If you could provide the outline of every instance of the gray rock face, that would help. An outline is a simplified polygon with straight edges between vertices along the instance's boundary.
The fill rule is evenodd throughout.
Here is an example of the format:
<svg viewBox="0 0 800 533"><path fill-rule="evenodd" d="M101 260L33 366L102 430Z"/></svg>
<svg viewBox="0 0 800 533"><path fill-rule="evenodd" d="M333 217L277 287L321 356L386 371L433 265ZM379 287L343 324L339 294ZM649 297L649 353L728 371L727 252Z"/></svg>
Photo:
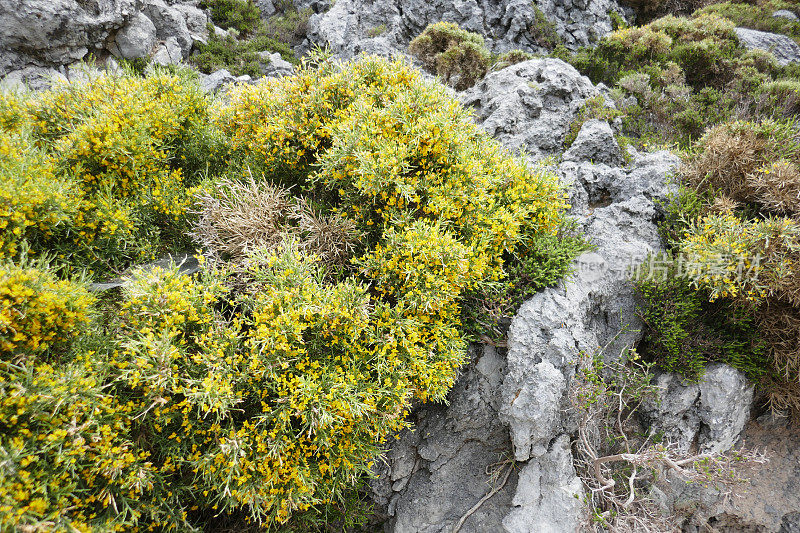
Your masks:
<svg viewBox="0 0 800 533"><path fill-rule="evenodd" d="M621 150L615 139L614 134L608 122L597 120L590 120L583 125L577 137L571 146L563 155L563 160L576 162L589 161L615 166L621 166L624 162Z"/></svg>
<svg viewBox="0 0 800 533"><path fill-rule="evenodd" d="M231 84L236 82L236 78L226 69L222 69L207 75L200 75L201 88L205 91L211 93L219 92L225 85Z"/></svg>
<svg viewBox="0 0 800 533"><path fill-rule="evenodd" d="M119 58L131 59L155 57L155 62L161 64L175 63L187 57L195 42L206 42L208 37L208 18L193 0L167 2L160 0L0 0L0 76L29 67L57 68L78 62L90 53L101 59L110 53Z"/></svg>
<svg viewBox="0 0 800 533"><path fill-rule="evenodd" d="M575 361L579 350L594 351L601 345L610 344L605 356L612 357L639 338L632 284L623 275L625 270L661 246L655 221L659 214L653 202L669 192L667 178L679 161L670 153L632 154L631 166L619 168L584 160L566 161L554 169L572 191L572 214L598 248L593 260L583 259L592 269L581 267L575 279L539 293L522 306L510 327L507 352L490 347L474 352L474 359L449 395L450 406L423 406L414 417L416 432L405 432L394 446L373 487L377 501L389 517L384 530L407 533L451 532L458 519L490 490L484 469L504 457L513 457L517 464L506 485L465 522L462 531L521 533L574 533L580 524L582 487L571 462L570 436L577 424L569 414L567 392L575 373ZM558 150L572 112L594 89L557 60L537 60L510 67L463 97L478 107L476 118L510 148L523 148L538 157ZM539 111L512 122L513 115L537 100ZM529 81L549 88L540 94L530 91ZM563 125L545 138L543 132L553 123ZM497 93L485 99L478 92L481 87ZM588 124L585 136L602 125ZM566 115L556 122L556 108ZM527 129L543 133L528 137ZM602 197L603 206L591 201ZM631 329L619 333L626 324Z"/></svg>
<svg viewBox="0 0 800 533"><path fill-rule="evenodd" d="M723 363L708 366L702 381L698 383L683 383L677 374L660 374L657 378L657 384L662 390L659 404L647 404L642 413L653 429L663 432L665 440L674 444L683 452L690 451L696 444L700 452L725 452L734 445L748 420L753 399L753 387L740 372Z"/></svg>
<svg viewBox="0 0 800 533"><path fill-rule="evenodd" d="M587 99L599 93L589 80L570 65L558 59L532 59L489 74L474 87L462 93L459 97L463 104L474 108L477 119L491 135L513 150L523 150L535 160L561 152L565 135L574 116Z"/></svg>
<svg viewBox="0 0 800 533"><path fill-rule="evenodd" d="M26 67L26 68L10 72L2 80L1 86L13 90L28 89L36 91L49 89L54 83L61 82L67 83L69 81L66 75L58 70L50 68L36 67Z"/></svg>
<svg viewBox="0 0 800 533"><path fill-rule="evenodd" d="M174 38L178 45L183 57L188 56L194 41L191 33L188 28L184 14L178 9L168 4L163 0L146 0L144 5L142 11L155 25L158 39L165 41L169 39Z"/></svg>
<svg viewBox="0 0 800 533"><path fill-rule="evenodd" d="M186 23L187 28L193 41L201 43L206 43L209 36L208 24L210 21L209 17L200 9L194 6L186 4L175 4L173 7L181 13Z"/></svg>
<svg viewBox="0 0 800 533"><path fill-rule="evenodd" d="M277 52L273 53L267 51L263 51L258 54L260 58L259 65L262 75L269 77L280 77L290 75L294 72L294 66L290 63L282 59L281 55Z"/></svg>
<svg viewBox="0 0 800 533"><path fill-rule="evenodd" d="M103 49L116 31L123 27L136 11L136 0L0 0L0 51L0 75L31 65L41 66L64 65L83 59L89 52Z"/></svg>
<svg viewBox="0 0 800 533"><path fill-rule="evenodd" d="M800 62L800 46L788 36L780 34L759 31L746 28L736 27L735 31L742 44L749 49L758 49L768 51L772 53L780 65L787 65L791 63Z"/></svg>
<svg viewBox="0 0 800 533"><path fill-rule="evenodd" d="M499 486L510 465L497 465L510 455L510 445L507 428L497 419L500 398L498 392L505 373L505 358L495 347L471 348L473 362L467 366L449 396L449 405L425 405L412 416L414 430L403 431L398 441L393 442L385 463L378 466L379 477L372 482L373 498L387 515L385 530L400 533L450 533L460 518L494 487ZM512 471L504 488L494 495L466 520L461 530L465 533L502 533L502 519L512 510L513 488L516 484L517 468Z"/></svg>
<svg viewBox="0 0 800 533"><path fill-rule="evenodd" d="M772 15L772 17L779 18L783 18L794 21L800 20L797 15L793 12L785 9L775 11Z"/></svg>
<svg viewBox="0 0 800 533"><path fill-rule="evenodd" d="M153 50L156 44L156 27L148 17L141 13L136 13L122 30L117 33L115 42L120 56L125 59L131 59L149 56Z"/></svg>
<svg viewBox="0 0 800 533"><path fill-rule="evenodd" d="M329 45L334 53L344 57L350 57L365 51L404 52L409 42L423 31L429 24L441 21L454 22L464 29L484 35L490 49L497 54L518 48L532 53L543 51L536 39L536 19L533 2L529 0L461 0L454 2L450 0L338 0L329 11L312 16L309 22L309 41L313 44ZM623 13L614 0L546 0L540 3L542 11L555 23L556 29L568 47L573 48L593 43L611 30L611 11ZM370 36L377 28L386 28L380 37Z"/></svg>
<svg viewBox="0 0 800 533"><path fill-rule="evenodd" d="M533 532L552 533L577 531L576 517L581 514L581 503L578 498L583 495L583 487L579 478L575 475L572 460L570 441L568 435L561 435L555 439L550 449L536 461L529 462L520 472L515 494L512 503L514 507L503 521L504 530L509 533L528 533Z"/></svg>

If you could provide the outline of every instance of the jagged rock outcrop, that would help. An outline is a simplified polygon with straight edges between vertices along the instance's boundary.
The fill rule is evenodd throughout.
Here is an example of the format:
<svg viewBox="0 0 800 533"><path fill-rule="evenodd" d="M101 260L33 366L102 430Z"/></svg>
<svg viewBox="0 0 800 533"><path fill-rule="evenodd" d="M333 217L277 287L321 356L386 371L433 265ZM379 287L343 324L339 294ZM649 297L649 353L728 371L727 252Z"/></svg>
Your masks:
<svg viewBox="0 0 800 533"><path fill-rule="evenodd" d="M676 445L679 450L686 452L695 447L701 453L725 452L734 446L749 418L753 400L753 386L742 373L724 364L709 365L702 380L697 383L685 383L677 374L663 373L656 378L656 385L662 390L656 402L648 402L641 411L652 429L663 434L665 440Z"/></svg>
<svg viewBox="0 0 800 533"><path fill-rule="evenodd" d="M598 91L588 78L582 75L572 66L558 59L536 59L519 63L488 75L474 87L459 95L460 101L466 106L473 108L479 123L495 138L514 151L521 150L535 159L561 153L565 135L574 116L588 98L598 95Z"/></svg>
<svg viewBox="0 0 800 533"><path fill-rule="evenodd" d="M315 14L309 21L309 42L315 44L328 45L334 53L343 57L351 57L363 52L374 52L386 54L404 52L409 42L432 23L442 21L455 22L464 29L483 35L490 49L497 54L517 48L529 52L538 52L543 50L537 39L539 29L535 10L537 2L526 0L337 0L327 12ZM557 32L567 47L573 48L594 43L612 29L610 12L623 13L615 0L543 0L538 6L555 26Z"/></svg>
<svg viewBox="0 0 800 533"><path fill-rule="evenodd" d="M81 60L91 52L101 51L112 41L114 36L137 12L136 0L48 0L0 0L0 48L3 52L0 56L0 77L11 71L33 65L40 66L65 65Z"/></svg>
<svg viewBox="0 0 800 533"><path fill-rule="evenodd" d="M110 54L119 58L127 59L152 57L157 64L175 63L187 58L195 42L206 42L208 16L192 2L150 0L0 0L0 76L33 67L57 70L87 58L90 54L101 60ZM46 75L33 76L29 73L15 77L45 79Z"/></svg>
<svg viewBox="0 0 800 533"><path fill-rule="evenodd" d="M767 51L772 53L780 65L786 65L793 63L800 62L800 46L792 39L785 35L760 31L747 28L736 27L735 30L739 39L744 46L749 49L758 49Z"/></svg>

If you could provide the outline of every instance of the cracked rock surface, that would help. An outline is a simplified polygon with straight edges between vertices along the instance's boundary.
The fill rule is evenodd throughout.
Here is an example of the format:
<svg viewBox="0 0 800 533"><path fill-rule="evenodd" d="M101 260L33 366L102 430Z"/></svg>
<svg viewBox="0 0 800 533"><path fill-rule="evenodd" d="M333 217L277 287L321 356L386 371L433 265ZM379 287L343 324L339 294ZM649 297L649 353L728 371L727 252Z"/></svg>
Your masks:
<svg viewBox="0 0 800 533"><path fill-rule="evenodd" d="M328 11L313 15L309 22L309 43L329 46L334 53L342 57L351 57L363 52L388 54L404 52L412 39L418 35L430 24L441 21L457 23L463 29L483 35L492 52L501 53L514 49L535 52L543 51L536 39L536 3L526 0L337 0ZM573 49L596 42L612 29L610 12L622 14L622 10L614 0L545 0L538 3L541 10L552 23L566 46Z"/></svg>

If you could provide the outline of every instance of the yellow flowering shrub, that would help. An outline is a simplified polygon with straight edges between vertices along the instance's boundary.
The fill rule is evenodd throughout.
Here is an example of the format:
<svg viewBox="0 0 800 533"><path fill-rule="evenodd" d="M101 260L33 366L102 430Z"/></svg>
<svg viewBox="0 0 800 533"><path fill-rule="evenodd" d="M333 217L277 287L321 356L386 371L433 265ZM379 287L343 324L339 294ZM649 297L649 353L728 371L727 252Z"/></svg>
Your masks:
<svg viewBox="0 0 800 533"><path fill-rule="evenodd" d="M65 86L21 100L19 116L10 103L0 107L1 147L13 157L0 161L0 176L19 191L0 198L11 206L23 198L25 209L0 211L11 236L1 250L15 261L1 270L0 385L10 400L0 406L14 428L1 438L0 485L0 527L14 523L45 529L155 531L213 529L215 523L261 523L268 531L294 527L298 517L330 512L353 515L345 504L355 485L368 476L386 438L403 428L413 401L444 400L466 358L467 336L461 320L465 296L504 283L518 255L538 236L556 243L566 201L554 175L533 169L495 143L439 84L426 81L405 62L369 57L345 64L318 59L293 76L237 87L210 107L195 85L180 77L157 73L144 78L102 77L86 84ZM51 255L63 274L73 268L118 269L168 246L181 245L190 212L202 208L192 234L207 246L222 246L198 276L183 276L177 268L134 268L122 290L95 300L78 285L26 267L18 259L26 251ZM544 265L551 255L544 246L527 268L535 279L539 259L550 280L559 269ZM564 252L557 263L567 265L572 252ZM34 194L38 172L45 184Z"/></svg>
<svg viewBox="0 0 800 533"><path fill-rule="evenodd" d="M15 202L12 233L6 235L0 251L13 258L22 240L28 242L32 252L56 251L64 262L79 268L86 267L103 272L120 270L134 262L149 259L165 244L183 241L196 176L184 174L185 148L205 125L207 101L197 85L184 76L156 72L145 78L120 75L104 75L83 83L58 84L50 90L19 100L12 94L3 94L0 113L0 154L13 152L12 157L0 157L0 177L4 194L23 193L8 200L0 197L1 216L10 202ZM37 236L27 235L26 228L38 229Z"/></svg>
<svg viewBox="0 0 800 533"><path fill-rule="evenodd" d="M0 263L0 359L10 361L14 358L39 353L55 345L66 344L83 331L84 327L90 320L94 298L79 284L56 278L52 273L35 268L15 265L4 261Z"/></svg>

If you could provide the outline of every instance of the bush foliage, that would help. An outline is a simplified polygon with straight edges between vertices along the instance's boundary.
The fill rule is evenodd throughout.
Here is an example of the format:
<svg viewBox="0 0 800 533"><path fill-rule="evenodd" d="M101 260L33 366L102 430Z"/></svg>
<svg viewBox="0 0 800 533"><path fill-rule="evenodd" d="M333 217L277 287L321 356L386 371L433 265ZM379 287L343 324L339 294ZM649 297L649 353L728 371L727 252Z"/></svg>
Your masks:
<svg viewBox="0 0 800 533"><path fill-rule="evenodd" d="M463 30L453 23L445 22L439 22L430 25L417 37L410 44L409 51L419 59L427 70L439 76L448 84L452 86L457 90L464 90L472 86L487 73L491 62L491 55L481 35Z"/></svg>
<svg viewBox="0 0 800 533"><path fill-rule="evenodd" d="M144 78L107 76L33 95L3 95L0 107L3 154L0 173L6 191L0 284L0 411L0 529L108 531L199 530L223 523L257 523L269 531L314 522L314 516L340 516L342 525L357 521L346 507L355 486L368 474L385 438L407 425L405 416L413 401L443 400L465 358L468 335L461 321L464 299L507 282L524 257L525 291L556 282L582 247L581 239L559 236L566 202L555 177L541 168L533 170L490 139L440 85L427 81L404 63L368 57L346 65L322 59L303 65L297 75L233 89L225 100L209 101L187 77L155 72ZM123 270L159 252L188 244L190 233L209 259L200 275L183 276L177 267L134 267L121 291L94 298L73 274L84 270L88 279Z"/></svg>

